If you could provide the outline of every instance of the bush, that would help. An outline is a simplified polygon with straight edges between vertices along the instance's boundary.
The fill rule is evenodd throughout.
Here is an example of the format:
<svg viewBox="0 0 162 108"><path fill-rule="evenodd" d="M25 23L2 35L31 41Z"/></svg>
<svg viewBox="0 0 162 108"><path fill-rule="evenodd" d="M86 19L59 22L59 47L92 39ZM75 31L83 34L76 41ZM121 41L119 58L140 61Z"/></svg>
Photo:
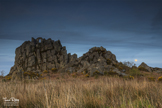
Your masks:
<svg viewBox="0 0 162 108"><path fill-rule="evenodd" d="M158 81L162 81L162 76L158 78Z"/></svg>
<svg viewBox="0 0 162 108"><path fill-rule="evenodd" d="M123 67L118 66L120 67L118 68L121 72L123 69Z"/></svg>
<svg viewBox="0 0 162 108"><path fill-rule="evenodd" d="M145 68L141 66L140 67L139 65L138 70L143 71L147 71L145 72L149 71Z"/></svg>
<svg viewBox="0 0 162 108"><path fill-rule="evenodd" d="M77 73L75 72L76 73L72 73L71 76L73 77L77 77Z"/></svg>
<svg viewBox="0 0 162 108"><path fill-rule="evenodd" d="M93 71L93 75L97 75L101 73L97 70L94 72Z"/></svg>
<svg viewBox="0 0 162 108"><path fill-rule="evenodd" d="M11 80L11 76L6 76L5 79L7 80Z"/></svg>
<svg viewBox="0 0 162 108"><path fill-rule="evenodd" d="M128 62L124 61L123 64L123 65L127 66L131 68L132 67L137 65L133 62L126 61Z"/></svg>
<svg viewBox="0 0 162 108"><path fill-rule="evenodd" d="M51 68L52 72L57 72L57 68L52 68L52 70Z"/></svg>
<svg viewBox="0 0 162 108"><path fill-rule="evenodd" d="M137 69L133 68L129 70L129 75L134 76L143 76L143 74Z"/></svg>
<svg viewBox="0 0 162 108"><path fill-rule="evenodd" d="M109 59L108 58L106 62L108 66L109 65L111 64L111 60Z"/></svg>
<svg viewBox="0 0 162 108"><path fill-rule="evenodd" d="M2 79L2 82L6 82L6 79Z"/></svg>
<svg viewBox="0 0 162 108"><path fill-rule="evenodd" d="M44 70L43 73L48 73L48 71L46 70Z"/></svg>
<svg viewBox="0 0 162 108"><path fill-rule="evenodd" d="M108 75L108 72L106 71L104 71L104 75Z"/></svg>
<svg viewBox="0 0 162 108"><path fill-rule="evenodd" d="M130 79L130 80L134 79L134 77L130 75L128 76L124 76L125 79Z"/></svg>
<svg viewBox="0 0 162 108"><path fill-rule="evenodd" d="M148 80L151 81L155 81L156 78L154 77L148 77Z"/></svg>
<svg viewBox="0 0 162 108"><path fill-rule="evenodd" d="M115 76L119 74L113 71L109 71L109 73L108 71L106 75L111 76Z"/></svg>
<svg viewBox="0 0 162 108"><path fill-rule="evenodd" d="M39 77L41 76L37 73L30 71L26 71L28 72L24 72L24 73L25 78L26 76L30 76L30 78L33 78L37 76L38 77Z"/></svg>
<svg viewBox="0 0 162 108"><path fill-rule="evenodd" d="M86 74L85 77L89 77L89 74Z"/></svg>

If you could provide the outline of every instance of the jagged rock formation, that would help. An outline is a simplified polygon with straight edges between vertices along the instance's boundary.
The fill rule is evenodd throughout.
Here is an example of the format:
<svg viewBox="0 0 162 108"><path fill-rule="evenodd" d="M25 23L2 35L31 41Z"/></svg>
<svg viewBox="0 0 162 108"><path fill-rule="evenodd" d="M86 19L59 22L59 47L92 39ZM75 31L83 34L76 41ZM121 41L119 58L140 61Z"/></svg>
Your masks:
<svg viewBox="0 0 162 108"><path fill-rule="evenodd" d="M13 67L11 67L9 75L20 70L21 67L24 71L41 71L48 70L52 68L62 68L68 63L71 61L75 60L77 57L77 55L76 54L72 55L69 53L68 55L67 52L66 47L61 45L60 40L56 41L51 40L50 38L47 40L40 37L36 39L35 40L33 37L31 41L25 41L20 47L16 48L15 54L16 54L15 58L15 62Z"/></svg>
<svg viewBox="0 0 162 108"><path fill-rule="evenodd" d="M153 70L153 68L148 66L146 63L142 62L139 66L139 67L143 67L143 68L147 70L145 71L152 72Z"/></svg>
<svg viewBox="0 0 162 108"><path fill-rule="evenodd" d="M127 75L121 72L114 66L112 66L118 63L117 59L116 61L116 56L109 51L106 51L106 49L102 47L94 47L90 49L87 53L83 54L84 55L74 61L72 61L65 66L64 68L59 70L61 72L71 72L69 73L77 72L79 73L85 71L85 72L90 74L91 77L95 71L99 71L102 75L106 72L112 71L118 73L120 75Z"/></svg>
<svg viewBox="0 0 162 108"><path fill-rule="evenodd" d="M90 49L89 50L89 51L79 58L78 59L76 54L71 55L70 53L68 54L65 46L62 46L60 40L56 41L50 39L50 38L46 40L40 37L36 39L34 39L33 37L31 41L25 41L20 47L16 48L15 55L16 53L15 59L15 63L13 67L11 67L9 75L12 75L12 80L16 79L16 75L20 77L21 76L23 75L23 72L30 71L37 73L40 73L45 70L50 70L53 68L57 68L58 72L68 72L72 73L75 72L79 72L77 73L83 72L87 73L91 76L93 75L93 71L94 72L97 70L102 75L106 72L113 71L120 75L127 75L121 72L114 66L119 62L116 60L116 56L109 51L105 51L107 50L101 46L102 47L94 47Z"/></svg>
<svg viewBox="0 0 162 108"><path fill-rule="evenodd" d="M143 69L144 69L148 72L153 72L162 73L162 68L155 67L155 68L148 66L146 63L142 62L139 66L138 68L143 67Z"/></svg>

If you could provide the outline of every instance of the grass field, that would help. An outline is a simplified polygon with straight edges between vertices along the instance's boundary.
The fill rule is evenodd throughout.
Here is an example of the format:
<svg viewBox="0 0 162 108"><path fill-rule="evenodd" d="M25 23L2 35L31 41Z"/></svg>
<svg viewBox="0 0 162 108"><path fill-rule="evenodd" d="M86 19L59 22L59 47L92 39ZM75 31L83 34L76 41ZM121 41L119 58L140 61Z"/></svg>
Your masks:
<svg viewBox="0 0 162 108"><path fill-rule="evenodd" d="M139 79L135 78L132 80L124 80L123 78L119 77L113 77L104 76L100 77L96 78L98 79L92 78L75 78L71 77L67 78L61 78L53 80L52 79L48 80L49 79L33 81L32 80L23 82L1 82L0 85L0 107L5 108L7 108L3 106L3 97L7 97L8 100L10 97L14 97L18 99L19 99L19 108L162 108L162 83L157 81L149 81L144 78L143 79Z"/></svg>

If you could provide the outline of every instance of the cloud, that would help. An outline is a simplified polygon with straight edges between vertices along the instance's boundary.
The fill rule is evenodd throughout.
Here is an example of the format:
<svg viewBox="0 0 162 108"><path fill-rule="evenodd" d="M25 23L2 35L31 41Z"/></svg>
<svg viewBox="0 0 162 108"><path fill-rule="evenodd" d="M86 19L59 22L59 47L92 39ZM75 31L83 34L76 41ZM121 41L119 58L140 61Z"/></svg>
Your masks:
<svg viewBox="0 0 162 108"><path fill-rule="evenodd" d="M155 31L159 31L160 30L161 32L162 28L162 8L160 8L157 13L152 20L152 29Z"/></svg>

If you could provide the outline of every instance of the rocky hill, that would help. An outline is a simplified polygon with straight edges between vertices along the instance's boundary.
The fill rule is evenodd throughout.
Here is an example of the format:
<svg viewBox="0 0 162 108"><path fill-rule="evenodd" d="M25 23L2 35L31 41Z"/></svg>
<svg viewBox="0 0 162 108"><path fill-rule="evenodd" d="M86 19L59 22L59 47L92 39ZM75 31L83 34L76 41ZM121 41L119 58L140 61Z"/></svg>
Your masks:
<svg viewBox="0 0 162 108"><path fill-rule="evenodd" d="M80 73L83 72L90 75L91 76L93 76L94 72L97 72L102 75L111 72L113 72L119 75L125 76L126 74L122 72L122 68L118 65L122 64L120 63L116 60L116 56L109 51L102 47L94 47L92 48L82 56L78 58L76 54L71 55L69 52L67 55L67 51L65 46L62 46L60 40L56 41L50 39L50 38L46 40L40 37L36 39L32 38L31 41L25 41L22 45L17 48L16 47L15 54L16 54L15 58L15 62L13 67L11 67L10 71L8 75L8 76L12 76L12 80L23 78L24 74L24 72L33 72L39 74L40 74L45 70L50 70L53 68L57 69L57 72L67 72L71 73L76 72ZM150 72L154 69L148 66L144 63L142 63L139 68L144 69L148 69L146 70ZM159 69L155 69L153 70L157 70ZM145 67L143 68L140 67Z"/></svg>

